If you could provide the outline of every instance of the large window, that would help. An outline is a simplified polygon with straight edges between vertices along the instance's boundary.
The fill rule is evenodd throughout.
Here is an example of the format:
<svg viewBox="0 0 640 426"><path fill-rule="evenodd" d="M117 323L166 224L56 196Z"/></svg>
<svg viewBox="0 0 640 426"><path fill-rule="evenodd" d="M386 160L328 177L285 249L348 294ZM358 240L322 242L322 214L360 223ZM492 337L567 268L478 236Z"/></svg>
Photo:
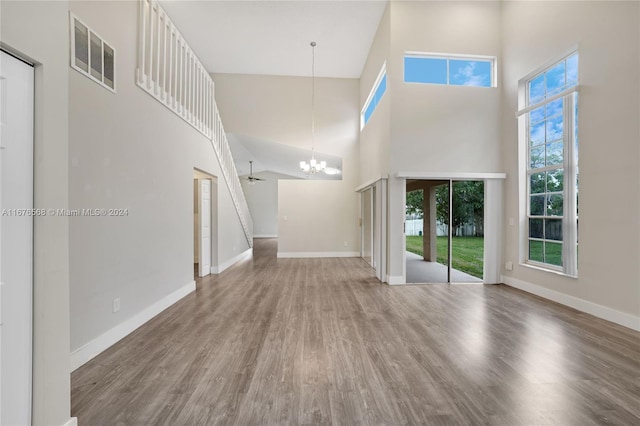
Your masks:
<svg viewBox="0 0 640 426"><path fill-rule="evenodd" d="M361 130L363 129L371 117L386 90L387 81L386 76L386 62L382 68L377 78L361 112Z"/></svg>
<svg viewBox="0 0 640 426"><path fill-rule="evenodd" d="M404 82L409 83L437 84L462 86L495 87L495 58L482 56L459 56L415 53L406 53L404 59Z"/></svg>
<svg viewBox="0 0 640 426"><path fill-rule="evenodd" d="M520 81L521 99L521 110L517 113L525 131L521 133L521 146L526 152L526 164L522 166L526 172L522 174L526 180L527 253L526 263L560 271L568 275L577 276L578 174L577 120L578 78L578 52L574 53Z"/></svg>

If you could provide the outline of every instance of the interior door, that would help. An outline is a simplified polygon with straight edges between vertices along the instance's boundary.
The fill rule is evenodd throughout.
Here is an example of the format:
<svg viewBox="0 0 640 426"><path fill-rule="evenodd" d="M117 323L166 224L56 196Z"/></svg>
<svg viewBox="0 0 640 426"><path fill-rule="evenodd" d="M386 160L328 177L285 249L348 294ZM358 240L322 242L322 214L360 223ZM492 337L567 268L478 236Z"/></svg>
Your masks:
<svg viewBox="0 0 640 426"><path fill-rule="evenodd" d="M199 216L200 230L199 234L200 238L199 245L199 276L202 277L211 274L211 193L212 181L209 179L199 179Z"/></svg>
<svg viewBox="0 0 640 426"><path fill-rule="evenodd" d="M33 67L4 52L0 52L0 207L2 213L0 223L0 425L31 425L32 340L33 203L33 150L34 76Z"/></svg>
<svg viewBox="0 0 640 426"><path fill-rule="evenodd" d="M362 192L362 224L361 231L362 243L361 256L366 262L372 266L374 266L373 248L373 189L369 188Z"/></svg>

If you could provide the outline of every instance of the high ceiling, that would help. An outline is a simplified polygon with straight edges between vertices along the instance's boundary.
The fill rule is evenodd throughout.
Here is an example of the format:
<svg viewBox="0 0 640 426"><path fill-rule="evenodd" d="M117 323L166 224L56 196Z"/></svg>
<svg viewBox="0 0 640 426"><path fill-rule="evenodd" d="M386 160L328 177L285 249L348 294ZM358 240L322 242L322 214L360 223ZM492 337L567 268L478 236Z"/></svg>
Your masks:
<svg viewBox="0 0 640 426"><path fill-rule="evenodd" d="M244 1L240 0L224 1L162 0L161 4L210 73L228 73L301 76L311 76L311 41L316 41L316 75L323 77L359 78L385 7L387 0L332 0Z"/></svg>
<svg viewBox="0 0 640 426"><path fill-rule="evenodd" d="M252 138L246 136L229 133L227 135L229 144L239 176L247 176L250 172L249 161L253 161L253 173L268 171L296 179L319 180L342 180L341 173L331 174L324 173L310 174L302 172L298 165L301 160L309 161L312 155L312 151L283 144ZM342 158L317 152L314 155L317 161L326 161L328 171L342 171Z"/></svg>

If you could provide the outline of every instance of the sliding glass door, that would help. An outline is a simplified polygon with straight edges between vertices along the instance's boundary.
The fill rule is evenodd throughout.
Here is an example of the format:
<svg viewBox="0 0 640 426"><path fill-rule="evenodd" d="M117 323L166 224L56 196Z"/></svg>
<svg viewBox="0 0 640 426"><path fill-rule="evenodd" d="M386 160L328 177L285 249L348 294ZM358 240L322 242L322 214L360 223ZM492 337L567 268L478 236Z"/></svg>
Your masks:
<svg viewBox="0 0 640 426"><path fill-rule="evenodd" d="M452 181L451 186L452 198L451 221L452 225L450 239L451 248L450 277L450 282L482 282L483 276L484 250L484 181Z"/></svg>
<svg viewBox="0 0 640 426"><path fill-rule="evenodd" d="M456 282L465 283L482 282L484 255L484 181L455 181L413 180L407 182L405 230L406 236L406 283L447 283Z"/></svg>

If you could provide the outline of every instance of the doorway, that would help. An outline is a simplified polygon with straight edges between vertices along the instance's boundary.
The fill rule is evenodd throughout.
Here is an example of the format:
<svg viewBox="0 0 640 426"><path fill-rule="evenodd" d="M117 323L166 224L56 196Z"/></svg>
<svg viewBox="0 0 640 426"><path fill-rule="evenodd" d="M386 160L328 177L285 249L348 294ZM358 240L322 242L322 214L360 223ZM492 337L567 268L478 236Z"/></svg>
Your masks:
<svg viewBox="0 0 640 426"><path fill-rule="evenodd" d="M374 188L371 187L361 192L361 210L362 214L361 225L361 257L371 266L375 269L374 242L374 199L375 195Z"/></svg>
<svg viewBox="0 0 640 426"><path fill-rule="evenodd" d="M473 181L453 180L407 180L406 187L405 225L406 243L406 283L482 283L484 272L484 184L482 180Z"/></svg>
<svg viewBox="0 0 640 426"><path fill-rule="evenodd" d="M194 278L203 277L213 273L217 273L217 181L215 177L194 168L193 183L193 204L194 218L193 223L194 259L193 266Z"/></svg>
<svg viewBox="0 0 640 426"><path fill-rule="evenodd" d="M387 197L388 179L380 179L373 182L368 183L356 189L360 202L360 256L373 270L376 276L380 281L387 282L388 278L387 273Z"/></svg>
<svg viewBox="0 0 640 426"><path fill-rule="evenodd" d="M0 59L0 142L0 209L3 213L0 222L0 425L22 424L31 424L32 377L33 259L33 180L34 70L32 66L2 51Z"/></svg>

